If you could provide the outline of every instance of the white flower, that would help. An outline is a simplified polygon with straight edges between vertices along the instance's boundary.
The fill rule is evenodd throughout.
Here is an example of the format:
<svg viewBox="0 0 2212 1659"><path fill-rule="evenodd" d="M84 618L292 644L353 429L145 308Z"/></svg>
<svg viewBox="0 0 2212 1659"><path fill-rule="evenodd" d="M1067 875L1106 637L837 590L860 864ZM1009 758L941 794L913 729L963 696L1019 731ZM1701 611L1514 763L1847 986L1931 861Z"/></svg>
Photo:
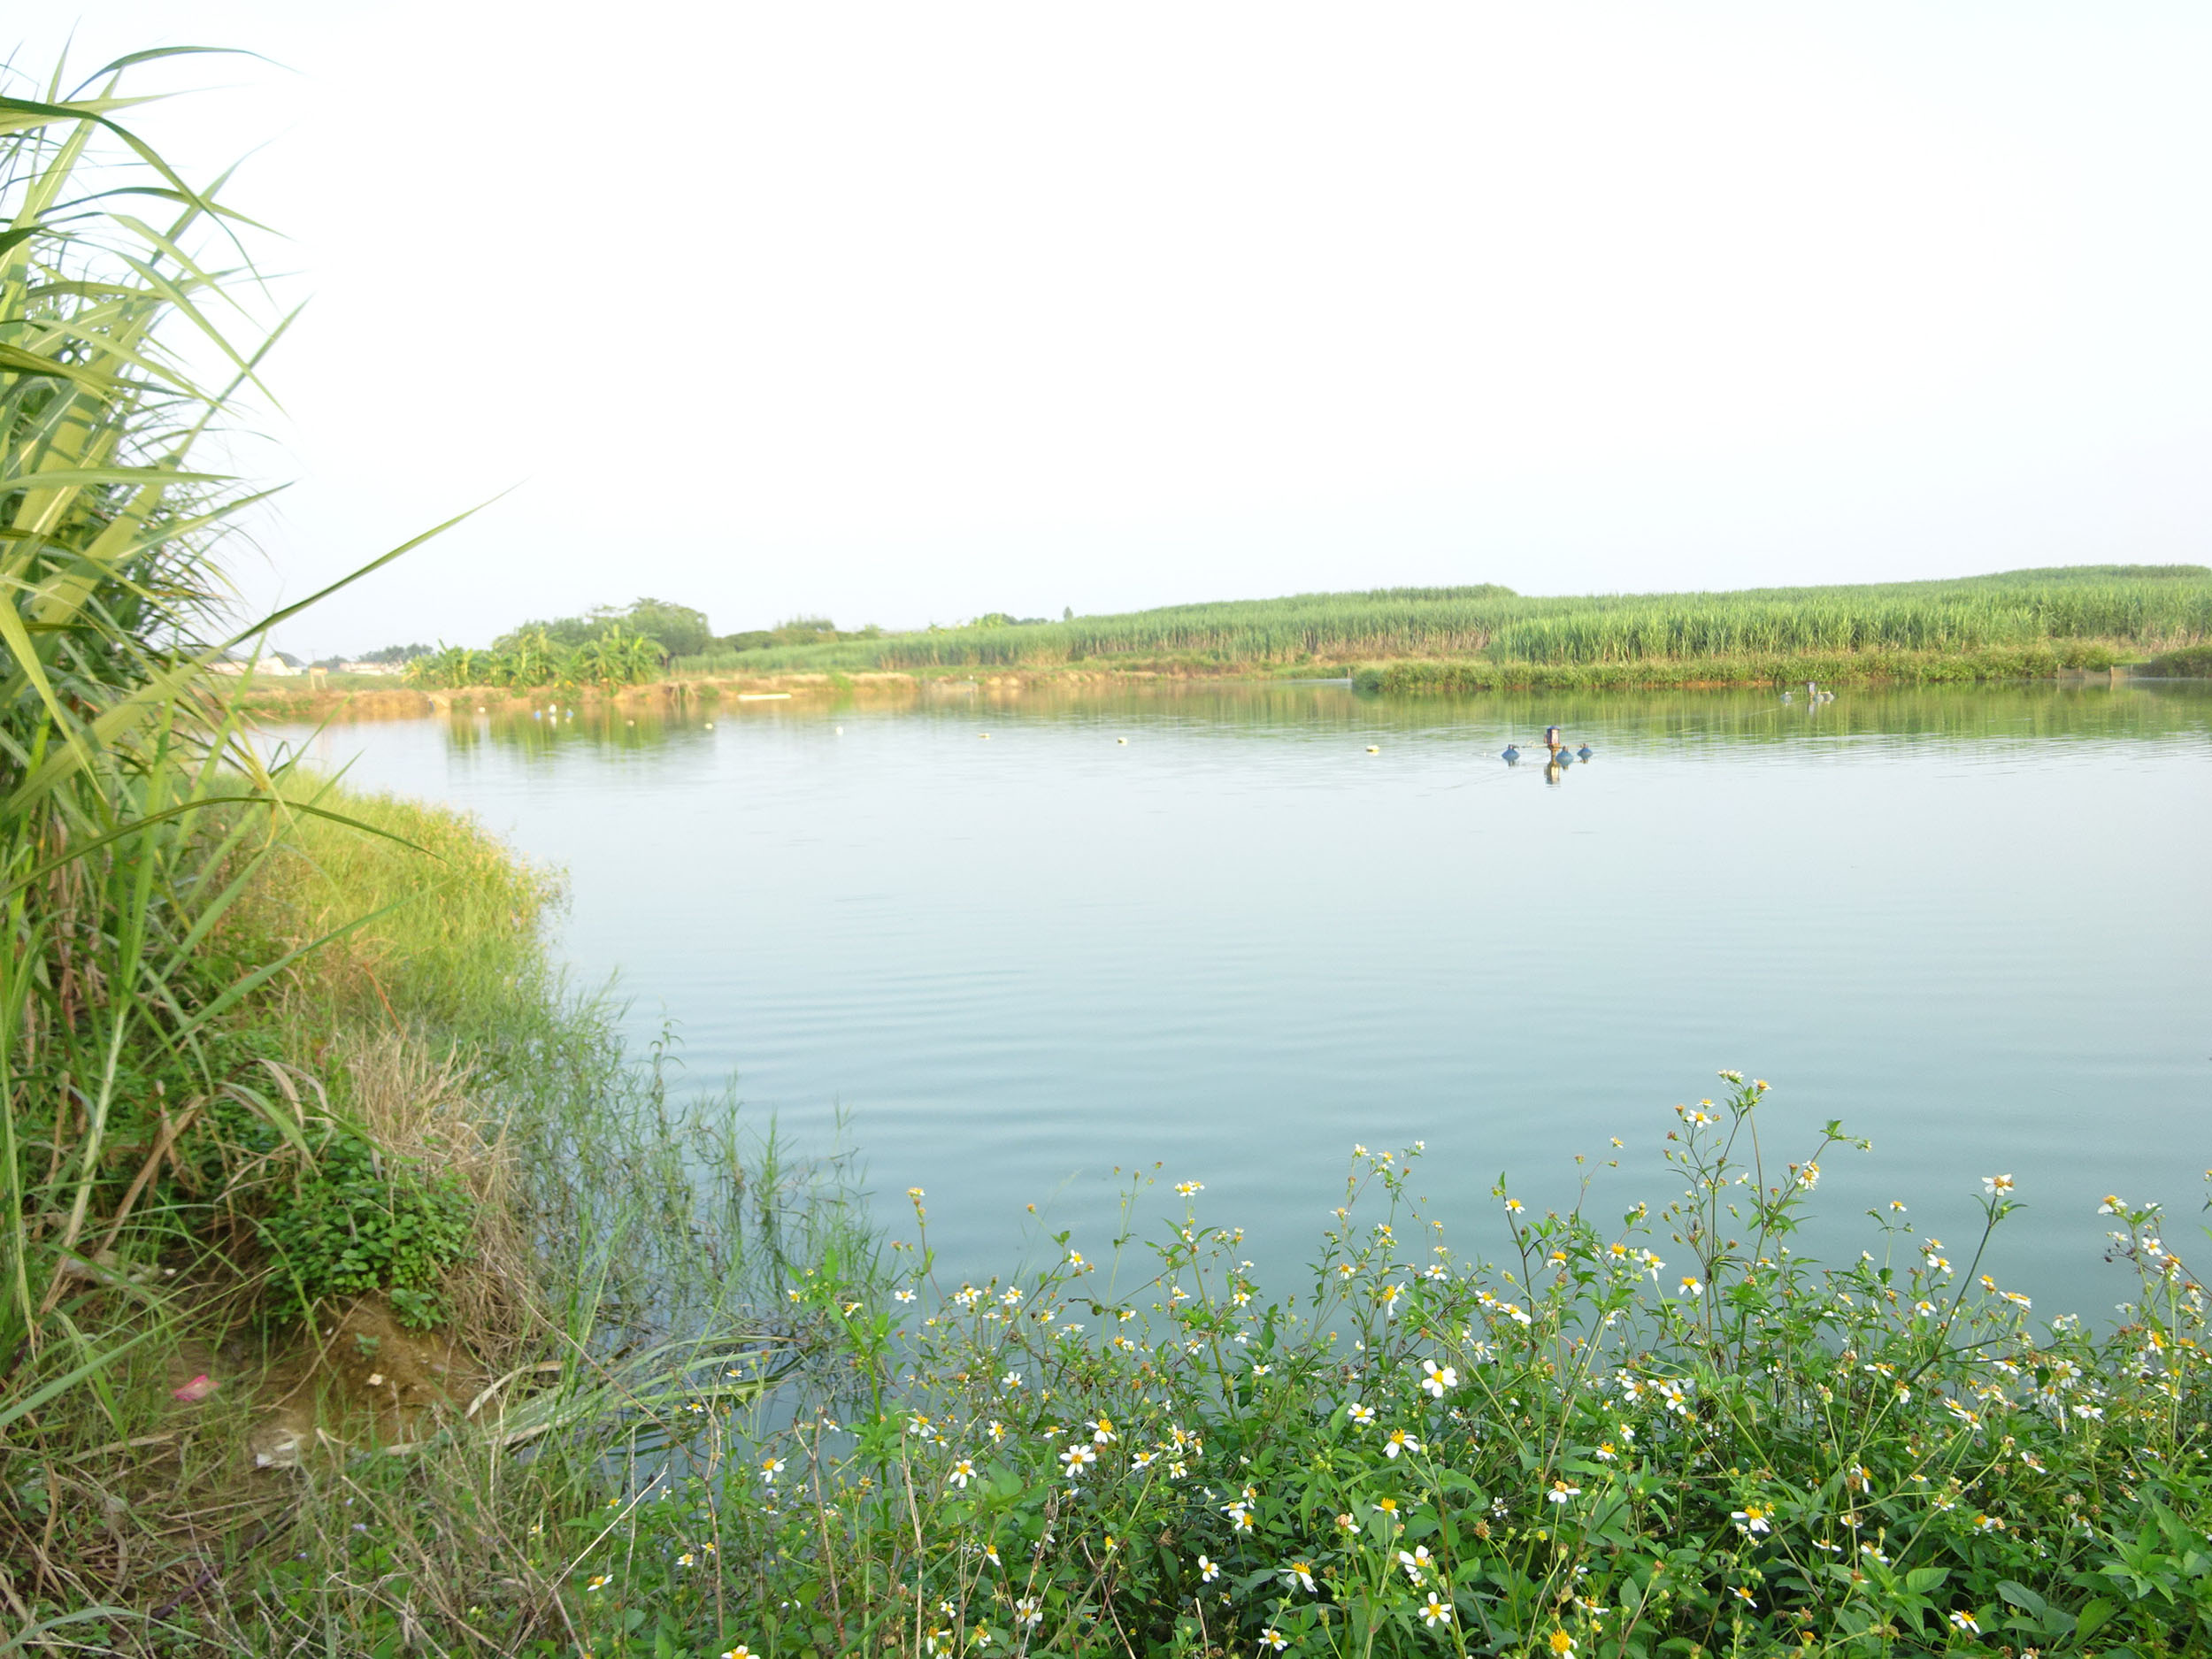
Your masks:
<svg viewBox="0 0 2212 1659"><path fill-rule="evenodd" d="M1433 1567L1433 1560L1425 1545L1411 1552L1399 1551L1397 1558L1413 1586L1419 1587L1425 1581L1424 1573Z"/></svg>
<svg viewBox="0 0 2212 1659"><path fill-rule="evenodd" d="M1294 1563L1285 1571L1284 1577L1295 1585L1301 1585L1310 1594L1318 1594L1310 1563L1299 1562Z"/></svg>
<svg viewBox="0 0 2212 1659"><path fill-rule="evenodd" d="M1020 1624L1033 1628L1041 1624L1043 1617L1041 1598L1033 1595L1021 1597L1015 1602L1015 1617Z"/></svg>
<svg viewBox="0 0 2212 1659"><path fill-rule="evenodd" d="M902 1304L911 1303L917 1299L914 1292L909 1289L902 1289L895 1293L895 1300Z"/></svg>
<svg viewBox="0 0 2212 1659"><path fill-rule="evenodd" d="M1348 1408L1348 1419L1357 1427L1371 1426L1375 1420L1376 1414L1373 1409L1363 1403L1354 1402Z"/></svg>
<svg viewBox="0 0 2212 1659"><path fill-rule="evenodd" d="M777 1475L783 1471L785 1464L783 1460L772 1456L763 1460L760 1466L764 1484L773 1486Z"/></svg>
<svg viewBox="0 0 2212 1659"><path fill-rule="evenodd" d="M1740 1529L1748 1533L1760 1533L1771 1532L1770 1524L1768 1518L1769 1511L1755 1505L1748 1505L1745 1510L1732 1512L1732 1519L1738 1524Z"/></svg>
<svg viewBox="0 0 2212 1659"><path fill-rule="evenodd" d="M1680 1279L1679 1293L1683 1296L1694 1298L1701 1297L1705 1289L1702 1282L1694 1276L1686 1275Z"/></svg>
<svg viewBox="0 0 2212 1659"><path fill-rule="evenodd" d="M1390 1431L1386 1439L1385 1450L1386 1457L1394 1460L1402 1450L1417 1452L1422 1449L1421 1443L1402 1428Z"/></svg>
<svg viewBox="0 0 2212 1659"><path fill-rule="evenodd" d="M949 1483L956 1487L964 1489L975 1474L972 1461L967 1459L961 1459L955 1463L949 1477Z"/></svg>
<svg viewBox="0 0 2212 1659"><path fill-rule="evenodd" d="M1420 1386L1435 1398L1440 1399L1446 1391L1456 1386L1457 1379L1455 1369L1448 1366L1440 1368L1433 1361L1425 1359L1422 1363L1425 1375Z"/></svg>
<svg viewBox="0 0 2212 1659"><path fill-rule="evenodd" d="M1079 1477L1087 1466L1096 1462L1097 1455L1093 1446L1086 1442L1075 1442L1059 1455L1058 1460L1065 1466L1067 1473L1071 1477Z"/></svg>
<svg viewBox="0 0 2212 1659"><path fill-rule="evenodd" d="M1546 1495L1548 1501L1557 1505L1564 1505L1573 1498L1581 1495L1581 1489L1570 1484L1563 1479L1555 1479Z"/></svg>
<svg viewBox="0 0 2212 1659"><path fill-rule="evenodd" d="M1218 1576L1220 1569L1218 1564L1202 1553L1197 1559L1202 1582L1211 1583Z"/></svg>
<svg viewBox="0 0 2212 1659"><path fill-rule="evenodd" d="M1955 1628L1962 1632L1979 1634L1978 1624L1972 1616L1962 1611L1954 1610L1948 1614L1948 1620Z"/></svg>
<svg viewBox="0 0 2212 1659"><path fill-rule="evenodd" d="M2012 1175L2006 1173L1982 1178L1986 1195L1998 1196L2008 1195L2014 1189L2015 1182Z"/></svg>
<svg viewBox="0 0 2212 1659"><path fill-rule="evenodd" d="M1425 1602L1420 1605L1417 1610L1425 1626L1432 1628L1439 1624L1450 1621L1453 1617L1453 1609L1451 1606L1440 1601L1435 1592L1432 1590L1428 1594Z"/></svg>

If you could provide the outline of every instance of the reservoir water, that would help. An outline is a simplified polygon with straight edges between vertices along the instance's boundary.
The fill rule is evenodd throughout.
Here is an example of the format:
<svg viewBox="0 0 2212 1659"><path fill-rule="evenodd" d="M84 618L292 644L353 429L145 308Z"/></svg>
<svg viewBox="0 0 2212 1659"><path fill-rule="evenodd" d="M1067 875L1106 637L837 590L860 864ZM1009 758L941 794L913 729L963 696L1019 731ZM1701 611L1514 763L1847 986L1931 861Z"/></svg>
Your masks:
<svg viewBox="0 0 2212 1659"><path fill-rule="evenodd" d="M1674 1193L1658 1155L1676 1103L1717 1092L1723 1066L1772 1080L1762 1118L1770 1156L1800 1157L1829 1118L1875 1145L1824 1159L1815 1254L1880 1248L1860 1211L1894 1199L1957 1254L1978 1233L1980 1177L2012 1172L2027 1208L2001 1231L1985 1269L2052 1310L2108 1318L2129 1279L2101 1258L2101 1195L2166 1201L2170 1243L2194 1257L2212 1137L2212 684L2138 683L1844 693L1829 703L1735 691L1384 701L1333 684L1008 691L967 685L907 702L810 700L408 720L284 733L359 784L459 804L571 879L558 945L585 982L616 975L640 1041L672 1022L688 1079L718 1088L733 1073L742 1110L802 1148L856 1145L895 1236L909 1187L925 1187L941 1271L956 1279L1005 1271L1047 1225L1098 1254L1117 1216L1117 1166L1205 1182L1204 1217L1243 1227L1271 1291L1286 1294L1339 1194L1350 1147L1427 1142L1418 1182L1463 1253L1502 1247L1491 1188L1503 1171L1532 1208L1571 1203L1586 1155L1600 1214ZM1539 740L1552 723L1592 758L1548 772Z"/></svg>

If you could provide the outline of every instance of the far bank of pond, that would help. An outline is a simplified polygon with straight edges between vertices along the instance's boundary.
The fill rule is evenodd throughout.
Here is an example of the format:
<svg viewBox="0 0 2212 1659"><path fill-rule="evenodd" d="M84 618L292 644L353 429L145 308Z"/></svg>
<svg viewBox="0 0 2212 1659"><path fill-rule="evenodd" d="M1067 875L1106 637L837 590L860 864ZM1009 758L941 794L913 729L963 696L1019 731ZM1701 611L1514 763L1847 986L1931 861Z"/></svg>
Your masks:
<svg viewBox="0 0 2212 1659"><path fill-rule="evenodd" d="M1645 659L1599 664L1548 664L1462 658L1280 664L1171 657L1156 663L1119 659L1039 667L681 673L631 685L418 687L394 677L321 673L258 679L245 689L242 706L265 719L374 719L561 706L701 704L774 696L886 700L966 695L979 687L1005 691L1094 687L1247 682L1260 685L1338 679L1363 692L1397 694L1746 689L1799 686L1809 680L1831 687L2046 681L2060 686L2149 676L2155 667L2130 648L2086 641L2064 646L1930 652L1889 651Z"/></svg>

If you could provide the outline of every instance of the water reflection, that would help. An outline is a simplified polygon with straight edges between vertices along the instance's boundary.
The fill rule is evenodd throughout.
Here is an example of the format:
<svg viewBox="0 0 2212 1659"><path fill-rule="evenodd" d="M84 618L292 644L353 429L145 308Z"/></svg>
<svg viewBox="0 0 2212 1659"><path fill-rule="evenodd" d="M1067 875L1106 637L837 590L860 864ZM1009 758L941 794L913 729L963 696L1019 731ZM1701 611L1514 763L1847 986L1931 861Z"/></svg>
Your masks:
<svg viewBox="0 0 2212 1659"><path fill-rule="evenodd" d="M1510 764L1523 756L1517 734L1543 728L1545 752L1586 763L1600 747L1627 737L1686 747L1830 740L2133 741L2201 735L2212 727L2212 683L2199 681L2093 681L1781 693L1713 691L1496 693L1462 696L1357 695L1340 684L1170 682L1143 689L947 682L910 696L827 695L759 703L637 698L617 703L455 706L442 721L456 750L491 744L534 757L580 746L640 753L687 744L717 729L808 728L854 720L972 721L986 711L999 723L1052 726L1162 726L1222 740L1312 742L1332 735L1507 741L1501 756Z"/></svg>

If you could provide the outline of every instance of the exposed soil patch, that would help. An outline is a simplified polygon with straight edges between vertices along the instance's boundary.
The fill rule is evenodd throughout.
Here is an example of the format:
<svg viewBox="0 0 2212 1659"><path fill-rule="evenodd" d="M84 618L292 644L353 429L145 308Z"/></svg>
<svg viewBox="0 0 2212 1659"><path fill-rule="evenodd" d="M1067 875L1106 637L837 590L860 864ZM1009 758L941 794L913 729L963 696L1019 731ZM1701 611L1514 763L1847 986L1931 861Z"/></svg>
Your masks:
<svg viewBox="0 0 2212 1659"><path fill-rule="evenodd" d="M472 1354L448 1333L411 1331L399 1324L381 1295L361 1298L319 1339L303 1331L299 1348L271 1367L261 1386L262 1404L249 1444L257 1467L289 1467L319 1442L355 1448L394 1446L419 1440L461 1415L489 1379Z"/></svg>

